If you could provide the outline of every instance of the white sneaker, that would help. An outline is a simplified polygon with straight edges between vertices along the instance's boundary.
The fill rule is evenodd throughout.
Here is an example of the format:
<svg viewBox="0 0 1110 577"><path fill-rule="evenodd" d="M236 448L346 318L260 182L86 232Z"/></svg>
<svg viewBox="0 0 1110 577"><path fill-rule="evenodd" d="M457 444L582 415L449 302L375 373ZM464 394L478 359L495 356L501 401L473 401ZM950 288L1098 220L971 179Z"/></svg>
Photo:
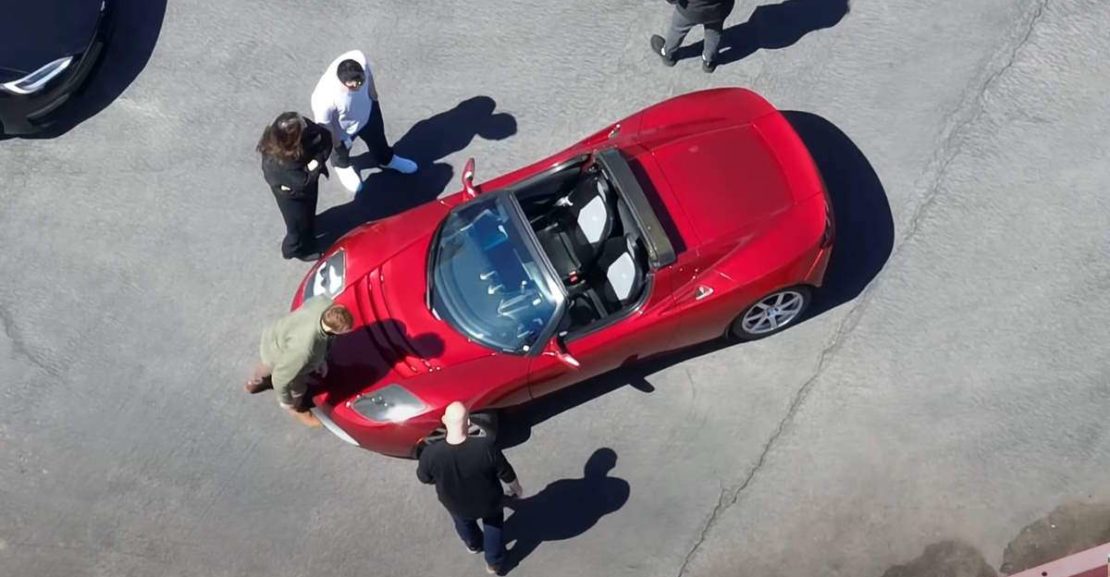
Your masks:
<svg viewBox="0 0 1110 577"><path fill-rule="evenodd" d="M384 167L406 174L411 174L417 171L418 165L412 160L394 154L392 160Z"/></svg>
<svg viewBox="0 0 1110 577"><path fill-rule="evenodd" d="M350 166L343 168L336 167L335 172L338 176L341 183L347 190L353 193L357 193L362 189L363 183L357 170Z"/></svg>

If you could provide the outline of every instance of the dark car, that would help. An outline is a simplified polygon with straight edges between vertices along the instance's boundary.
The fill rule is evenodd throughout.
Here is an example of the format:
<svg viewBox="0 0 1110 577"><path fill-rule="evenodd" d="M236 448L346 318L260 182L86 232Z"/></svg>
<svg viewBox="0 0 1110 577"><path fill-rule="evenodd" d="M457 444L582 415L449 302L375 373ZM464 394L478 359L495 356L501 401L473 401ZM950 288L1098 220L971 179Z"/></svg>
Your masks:
<svg viewBox="0 0 1110 577"><path fill-rule="evenodd" d="M103 51L106 42L109 4L106 0L19 0L5 3L0 18L0 135L21 135L35 133L47 128L53 116L85 83Z"/></svg>

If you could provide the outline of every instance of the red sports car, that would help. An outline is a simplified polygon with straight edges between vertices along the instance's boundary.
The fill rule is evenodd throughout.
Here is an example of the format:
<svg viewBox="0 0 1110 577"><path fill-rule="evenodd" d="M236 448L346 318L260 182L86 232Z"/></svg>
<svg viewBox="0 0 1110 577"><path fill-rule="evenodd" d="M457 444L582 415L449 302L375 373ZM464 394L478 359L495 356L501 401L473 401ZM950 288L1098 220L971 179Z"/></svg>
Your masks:
<svg viewBox="0 0 1110 577"><path fill-rule="evenodd" d="M812 289L821 285L833 243L833 221L828 197L811 156L786 119L770 103L751 91L733 88L690 93L647 108L544 160L476 186L473 161L466 163L462 191L389 218L364 224L340 239L308 273L292 303L295 309L305 298L324 293L349 306L360 328L334 343L327 379L314 396L315 415L344 441L387 455L413 458L424 444L443 436L440 417L446 404L460 399L471 409L474 434L493 434L497 409L521 404L640 359L728 335L743 340L766 337L798 321L811 301Z"/></svg>

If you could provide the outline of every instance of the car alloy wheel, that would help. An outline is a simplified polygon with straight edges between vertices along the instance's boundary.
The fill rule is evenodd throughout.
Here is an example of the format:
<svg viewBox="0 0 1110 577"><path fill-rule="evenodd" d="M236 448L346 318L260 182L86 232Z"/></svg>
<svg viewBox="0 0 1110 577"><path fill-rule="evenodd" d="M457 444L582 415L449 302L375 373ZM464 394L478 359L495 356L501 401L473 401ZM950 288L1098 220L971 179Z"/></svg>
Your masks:
<svg viewBox="0 0 1110 577"><path fill-rule="evenodd" d="M782 330L796 321L806 310L811 299L811 290L804 286L796 286L774 292L763 297L753 304L734 320L730 331L732 335L742 340L753 340L769 336Z"/></svg>
<svg viewBox="0 0 1110 577"><path fill-rule="evenodd" d="M485 438L496 439L498 426L498 414L494 412L479 412L470 415L470 425L468 431L469 437ZM441 441L445 438L446 432L443 427L439 427L425 437L424 444L426 445Z"/></svg>

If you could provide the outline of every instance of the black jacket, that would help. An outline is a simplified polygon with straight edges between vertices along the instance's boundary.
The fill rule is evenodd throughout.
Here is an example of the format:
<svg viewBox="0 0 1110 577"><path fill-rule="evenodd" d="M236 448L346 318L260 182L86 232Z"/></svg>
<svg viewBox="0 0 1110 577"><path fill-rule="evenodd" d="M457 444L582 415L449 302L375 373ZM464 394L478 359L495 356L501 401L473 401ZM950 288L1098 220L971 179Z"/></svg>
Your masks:
<svg viewBox="0 0 1110 577"><path fill-rule="evenodd" d="M438 498L448 511L465 519L476 519L491 515L499 511L504 493L500 482L510 483L516 480L515 472L502 453L486 438L470 437L460 444L452 445L444 441L434 443L426 447L420 456L417 474L419 481L428 484L436 484Z"/></svg>
<svg viewBox="0 0 1110 577"><path fill-rule="evenodd" d="M734 8L735 0L675 0L677 10L688 19L699 24L722 22L726 19Z"/></svg>
<svg viewBox="0 0 1110 577"><path fill-rule="evenodd" d="M322 173L327 174L325 164L332 150L331 134L327 129L306 118L306 127L302 134L302 145L305 157L297 161L288 161L266 156L262 157L262 170L264 178L271 188L274 194L294 198L315 194L318 177ZM308 170L307 166L313 159L319 163L315 170Z"/></svg>

